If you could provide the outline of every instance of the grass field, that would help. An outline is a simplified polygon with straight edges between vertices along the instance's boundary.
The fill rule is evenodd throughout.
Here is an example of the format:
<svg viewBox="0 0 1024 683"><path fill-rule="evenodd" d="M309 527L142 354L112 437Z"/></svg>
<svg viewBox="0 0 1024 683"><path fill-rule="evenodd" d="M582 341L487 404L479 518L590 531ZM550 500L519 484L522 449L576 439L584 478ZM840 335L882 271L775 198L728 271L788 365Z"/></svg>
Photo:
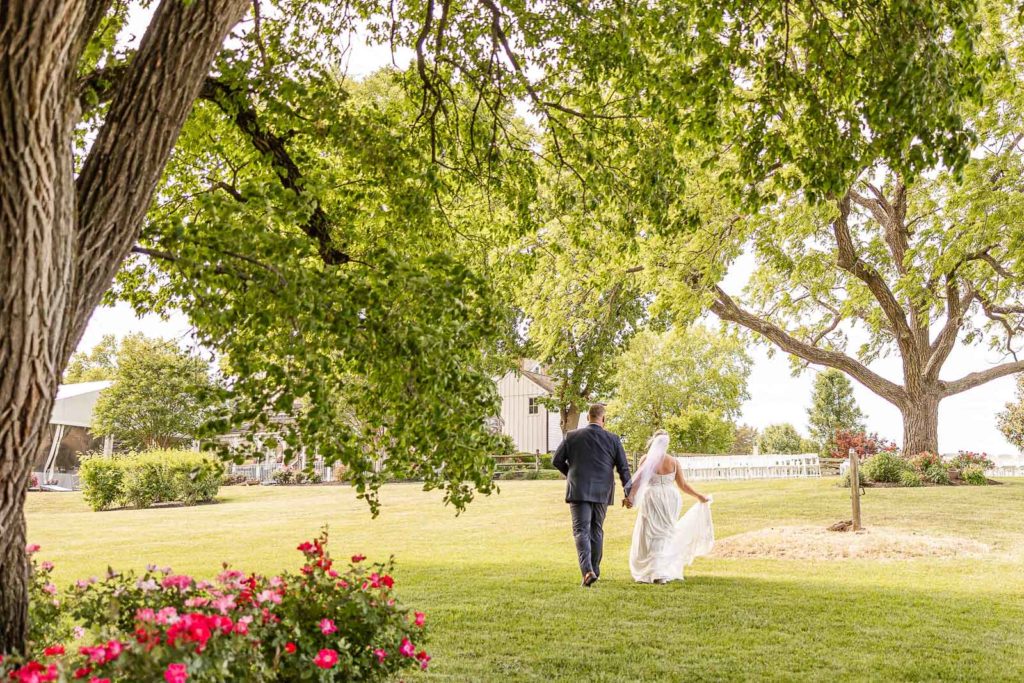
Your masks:
<svg viewBox="0 0 1024 683"><path fill-rule="evenodd" d="M634 512L618 508L609 512L602 580L593 590L580 589L561 481L504 482L499 495L477 501L460 517L414 485L391 485L383 492L383 513L375 521L349 488L224 488L219 504L200 507L92 513L77 494L30 494L28 508L30 540L44 545L39 557L56 561L59 578L68 580L100 572L110 565L123 570L153 562L202 576L215 574L222 561L263 573L297 565L296 544L329 523L333 553L341 558L358 551L378 560L394 553L398 561L396 590L405 604L429 612L433 669L419 680L485 681L496 680L592 681L799 680L1024 680L1024 480L1002 486L870 490L864 500L865 523L970 538L992 545L995 553L983 559L831 562L700 559L688 571L686 583L639 587L628 579L627 553ZM828 479L707 484L703 488L715 494L716 536L721 537L773 525L828 524L845 516L849 496Z"/></svg>

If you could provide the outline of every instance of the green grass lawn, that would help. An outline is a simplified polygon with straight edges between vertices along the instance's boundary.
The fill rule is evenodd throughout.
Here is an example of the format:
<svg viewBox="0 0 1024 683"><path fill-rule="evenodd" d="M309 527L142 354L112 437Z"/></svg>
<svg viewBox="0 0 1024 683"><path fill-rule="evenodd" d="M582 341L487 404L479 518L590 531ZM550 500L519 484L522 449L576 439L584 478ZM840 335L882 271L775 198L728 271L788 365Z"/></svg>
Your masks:
<svg viewBox="0 0 1024 683"><path fill-rule="evenodd" d="M349 488L224 488L220 504L198 507L92 513L77 494L29 494L29 538L44 547L39 557L56 561L59 578L69 580L113 568L140 568L150 561L201 576L214 575L223 561L264 573L299 565L295 545L329 524L332 550L338 558L360 551L374 560L396 555L396 589L405 604L429 612L433 663L425 679L469 681L512 680L628 681L755 680L1024 680L1024 479L1003 486L869 490L864 502L865 523L972 538L994 546L995 553L986 559L828 562L700 559L688 570L686 582L662 586L635 586L628 575L627 556L634 511L609 511L602 581L592 590L580 588L561 481L503 482L500 494L474 502L461 517L413 484L386 487L382 514L375 521ZM702 488L715 494L714 513L718 538L777 524L829 524L847 514L849 497L829 479L706 484Z"/></svg>

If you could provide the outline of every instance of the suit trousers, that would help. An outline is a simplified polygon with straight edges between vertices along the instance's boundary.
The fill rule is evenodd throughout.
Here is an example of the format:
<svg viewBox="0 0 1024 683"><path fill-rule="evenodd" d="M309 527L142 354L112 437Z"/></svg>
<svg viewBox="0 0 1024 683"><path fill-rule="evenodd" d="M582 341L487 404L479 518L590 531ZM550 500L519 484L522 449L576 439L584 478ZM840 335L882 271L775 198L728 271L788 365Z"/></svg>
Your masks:
<svg viewBox="0 0 1024 683"><path fill-rule="evenodd" d="M579 502L569 502L570 508L573 532L581 574L585 576L591 570L595 575L600 576L600 565L603 553L603 525L607 511L607 504L603 503Z"/></svg>

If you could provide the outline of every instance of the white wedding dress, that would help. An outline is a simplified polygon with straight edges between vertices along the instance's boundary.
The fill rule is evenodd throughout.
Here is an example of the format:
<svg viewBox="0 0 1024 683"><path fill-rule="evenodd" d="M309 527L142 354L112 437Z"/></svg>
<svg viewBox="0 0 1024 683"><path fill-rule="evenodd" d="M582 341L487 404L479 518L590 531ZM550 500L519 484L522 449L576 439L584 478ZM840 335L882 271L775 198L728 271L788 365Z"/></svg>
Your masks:
<svg viewBox="0 0 1024 683"><path fill-rule="evenodd" d="M634 528L629 561L631 574L635 581L643 583L683 580L683 571L695 558L710 553L714 544L714 533L709 502L695 504L680 518L682 496L675 482L675 474L663 474L651 473L637 501L638 515Z"/></svg>

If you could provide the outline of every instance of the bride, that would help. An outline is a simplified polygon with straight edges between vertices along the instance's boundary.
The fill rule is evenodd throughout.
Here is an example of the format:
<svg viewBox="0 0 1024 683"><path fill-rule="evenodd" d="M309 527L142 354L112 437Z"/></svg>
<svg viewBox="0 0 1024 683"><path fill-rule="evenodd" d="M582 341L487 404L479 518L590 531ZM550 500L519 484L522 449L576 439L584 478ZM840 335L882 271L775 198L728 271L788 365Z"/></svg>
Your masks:
<svg viewBox="0 0 1024 683"><path fill-rule="evenodd" d="M683 579L683 569L697 557L708 554L713 547L714 535L710 512L711 499L693 489L686 481L675 459L667 454L669 441L668 433L660 429L651 440L647 454L642 459L632 480L625 505L638 507L638 515L634 528L629 561L631 574L635 581L643 583L662 583ZM682 499L679 489L698 499L699 503L692 507L681 519Z"/></svg>

